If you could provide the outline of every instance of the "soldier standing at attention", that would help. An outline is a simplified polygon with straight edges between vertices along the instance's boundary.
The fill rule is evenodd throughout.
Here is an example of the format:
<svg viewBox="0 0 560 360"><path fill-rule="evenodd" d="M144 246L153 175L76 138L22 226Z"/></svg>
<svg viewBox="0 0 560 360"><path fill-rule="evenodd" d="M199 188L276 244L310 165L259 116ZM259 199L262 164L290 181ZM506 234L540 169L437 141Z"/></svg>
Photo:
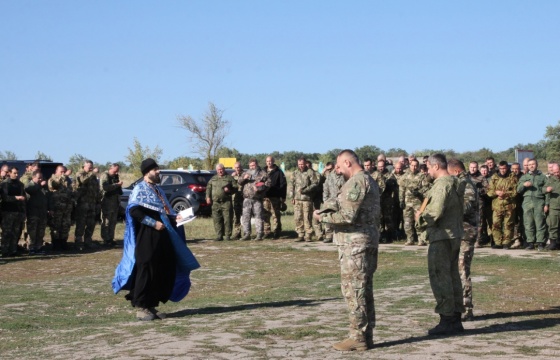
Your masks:
<svg viewBox="0 0 560 360"><path fill-rule="evenodd" d="M480 248L485 244L494 242L491 238L492 230L492 202L488 195L490 176L488 171L488 167L485 165L480 166L480 183L471 176L479 191L480 213L480 220L479 235L475 247Z"/></svg>
<svg viewBox="0 0 560 360"><path fill-rule="evenodd" d="M317 171L316 172L313 168L312 162L306 159L306 165L308 169L312 171L314 177L314 181L318 184L311 195L313 206L313 211L321 209L323 188L325 177ZM312 225L317 241L324 241L323 233L321 224L317 220L312 217Z"/></svg>
<svg viewBox="0 0 560 360"><path fill-rule="evenodd" d="M77 173L74 184L77 200L76 211L75 216L76 220L75 235L75 245L78 250L83 250L85 248L93 248L92 239L96 222L95 220L97 205L99 201L99 184L96 175L93 171L93 162L90 160L84 160L83 170Z"/></svg>
<svg viewBox="0 0 560 360"><path fill-rule="evenodd" d="M379 238L378 225L380 214L380 199L378 185L362 168L356 154L351 150L344 150L337 156L337 171L342 174L346 182L341 188L337 199L338 211L327 213L314 212L314 217L320 222L333 225L334 231L334 241L338 248L341 271L341 290L348 306L350 325L348 339L333 345L334 349L341 351L363 351L373 347L373 330L375 326L375 316L373 286L373 275L377 267Z"/></svg>
<svg viewBox="0 0 560 360"><path fill-rule="evenodd" d="M434 180L433 186L427 194L427 204L423 212L418 211L416 215L418 227L426 229L427 238L429 242L428 253L428 267L430 283L436 302L435 312L440 315L440 323L428 331L428 335L445 335L464 331L461 321L461 316L464 311L462 285L458 267L458 263L461 241L463 237L463 205L458 193L458 179L450 176L447 170L447 162L444 154L435 154L430 156L427 163L429 174Z"/></svg>
<svg viewBox="0 0 560 360"><path fill-rule="evenodd" d="M282 170L276 165L273 157L269 155L266 159L267 168L266 169L268 176L271 182L271 186L267 191L263 201L264 219L264 234L267 238L271 237L275 239L279 237L282 230L281 215L281 211L280 209L286 198L287 188L286 178Z"/></svg>
<svg viewBox="0 0 560 360"><path fill-rule="evenodd" d="M119 178L119 164L113 163L107 171L103 172L100 179L102 199L101 202L102 217L101 230L101 236L106 246L115 246L114 236L120 204L120 195L123 195L122 186L123 182Z"/></svg>
<svg viewBox="0 0 560 360"><path fill-rule="evenodd" d="M476 241L478 233L479 210L478 203L478 193L475 186L466 173L464 164L460 160L454 159L450 159L447 164L447 168L450 175L455 176L458 180L458 193L463 205L463 225L464 235L461 241L458 265L462 284L463 294L463 304L465 307L465 314L462 321L474 321L472 295L471 265L474 254L474 245Z"/></svg>
<svg viewBox="0 0 560 360"><path fill-rule="evenodd" d="M216 241L222 241L225 234L225 240L229 241L231 239L233 214L232 195L235 191L237 186L233 177L226 173L224 165L220 163L216 167L217 174L215 175L208 181L206 189L206 202L212 206L212 216L214 227L216 234Z"/></svg>
<svg viewBox="0 0 560 360"><path fill-rule="evenodd" d="M545 190L546 176L538 170L538 164L536 159L532 159L528 161L529 172L520 177L517 187L517 192L523 195L523 203L522 203L525 234L527 239L527 244L525 249L530 250L534 249L536 240L539 251L545 250L545 244L546 226L544 209L545 201Z"/></svg>
<svg viewBox="0 0 560 360"><path fill-rule="evenodd" d="M522 247L524 240L523 220L522 213L523 215L522 206L523 197L518 193L516 193L515 200L516 205L514 213L514 233L513 238L514 242L510 249L518 249ZM510 170L512 174L516 179L516 183L518 183L520 178L523 174L521 172L521 168L520 164L516 162L512 164Z"/></svg>
<svg viewBox="0 0 560 360"><path fill-rule="evenodd" d="M366 173L371 174L376 170L376 168L371 158L366 158L363 162L363 167L366 172Z"/></svg>
<svg viewBox="0 0 560 360"><path fill-rule="evenodd" d="M259 167L257 160L253 158L249 162L249 171L245 172L243 176L238 180L238 184L243 187L243 205L242 226L244 230L244 236L241 240L249 240L251 232L251 215L253 215L255 220L256 236L256 240L263 240L263 231L264 231L262 218L263 206L263 197L270 185L270 180L266 172Z"/></svg>
<svg viewBox="0 0 560 360"><path fill-rule="evenodd" d="M306 161L303 157L297 160L298 169L294 171L288 188L288 192L294 206L294 213L295 229L298 235L296 242L307 241L311 241L313 230L312 224L313 212L313 204L312 197L318 185L317 179L314 177L313 170L307 169Z"/></svg>
<svg viewBox="0 0 560 360"><path fill-rule="evenodd" d="M15 167L11 167L8 172L10 177L0 183L2 223L1 222L2 234L1 245L3 257L12 256L16 256L18 242L25 219L25 209L26 195L23 184L18 177L18 169Z"/></svg>
<svg viewBox="0 0 560 360"><path fill-rule="evenodd" d="M401 156L398 162L394 165L393 175L397 182L397 187L394 193L393 202L393 212L394 226L395 230L394 237L396 239L401 239L404 235L403 208L400 207L401 202L399 198L400 186L405 173L404 171L404 156ZM400 161L401 157L403 160L402 162Z"/></svg>
<svg viewBox="0 0 560 360"><path fill-rule="evenodd" d="M241 239L241 219L243 208L243 190L242 186L237 186L239 187L234 188L233 199L233 235L231 239ZM243 174L243 170L242 166L240 162L236 162L234 165L234 172L232 176L234 180L234 184L239 184L239 180Z"/></svg>
<svg viewBox="0 0 560 360"><path fill-rule="evenodd" d="M385 159L379 159L377 163L377 170L370 176L377 182L381 196L381 209L380 232L380 242L385 243L392 243L394 238L393 205L395 193L398 189L396 178L392 174L389 170L385 168Z"/></svg>
<svg viewBox="0 0 560 360"><path fill-rule="evenodd" d="M32 180L27 183L25 190L29 196L26 207L27 219L28 245L29 255L45 254L40 250L43 245L43 240L47 224L48 212L48 199L47 195L48 191L46 187L47 183L43 179L42 174L40 170L33 171Z"/></svg>
<svg viewBox="0 0 560 360"><path fill-rule="evenodd" d="M345 182L344 176L336 171L335 166L329 162L326 169L323 174L326 178L323 188L323 204L331 201L336 201L341 188ZM325 229L325 237L323 241L325 243L333 243L333 227L329 224L323 224ZM330 169L329 164L331 164Z"/></svg>
<svg viewBox="0 0 560 360"><path fill-rule="evenodd" d="M50 207L52 212L52 216L49 223L52 245L52 250L67 250L67 242L71 225L71 218L73 206L73 197L72 190L68 183L65 173L66 171L64 166L60 165L56 169L55 174L52 175L48 182L48 188L51 193L51 203Z"/></svg>
<svg viewBox="0 0 560 360"><path fill-rule="evenodd" d="M550 244L546 246L547 250L558 250L558 231L560 219L560 167L557 163L553 163L551 171L552 171L552 175L548 179L545 185L546 189L545 198L545 205L544 209L545 213L548 213L548 231Z"/></svg>
<svg viewBox="0 0 560 360"><path fill-rule="evenodd" d="M495 161L496 160L492 157L487 157L485 163L485 164L488 168L488 175L491 176L495 173L497 172Z"/></svg>
<svg viewBox="0 0 560 360"><path fill-rule="evenodd" d="M418 239L418 244L422 246L427 245L421 233L416 231L415 224L415 212L420 209L425 194L429 187L429 181L425 175L419 171L419 161L415 159L410 162L409 170L402 178L401 185L399 188L400 207L404 209L403 215L404 219L404 227L407 239L405 245L413 245L415 241L415 234Z"/></svg>
<svg viewBox="0 0 560 360"><path fill-rule="evenodd" d="M488 195L492 200L493 221L492 222L492 234L494 242L493 248L497 249L501 248L506 249L510 248L513 237L515 208L516 205L515 198L517 194L517 179L513 174L509 172L507 161L501 161L497 172L491 177L489 186Z"/></svg>

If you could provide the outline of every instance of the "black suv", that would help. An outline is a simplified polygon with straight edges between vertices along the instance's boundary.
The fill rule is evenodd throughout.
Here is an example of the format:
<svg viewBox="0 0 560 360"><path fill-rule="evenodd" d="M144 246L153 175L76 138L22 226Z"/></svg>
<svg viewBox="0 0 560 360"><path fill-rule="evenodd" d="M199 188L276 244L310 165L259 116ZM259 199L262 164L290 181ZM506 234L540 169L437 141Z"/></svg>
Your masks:
<svg viewBox="0 0 560 360"><path fill-rule="evenodd" d="M211 207L206 204L206 185L210 178L216 174L212 171L161 170L160 171L161 182L160 186L164 191L171 205L176 212L183 210L189 207L193 207L193 210L196 215L210 215L211 211ZM123 195L121 195L121 206L123 213L128 203L128 198L135 185L143 180L141 177L129 186L123 189Z"/></svg>

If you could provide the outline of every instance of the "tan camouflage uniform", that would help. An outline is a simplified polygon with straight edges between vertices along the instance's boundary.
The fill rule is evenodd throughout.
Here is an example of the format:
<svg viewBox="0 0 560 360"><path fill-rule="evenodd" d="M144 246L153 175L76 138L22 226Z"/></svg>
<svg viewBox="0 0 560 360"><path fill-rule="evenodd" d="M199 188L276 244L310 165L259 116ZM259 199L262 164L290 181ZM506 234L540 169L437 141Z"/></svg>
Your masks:
<svg viewBox="0 0 560 360"><path fill-rule="evenodd" d="M262 217L263 209L263 199L267 189L271 184L266 172L259 167L254 170L250 170L246 171L243 176L247 174L251 175L249 179L239 178L238 182L243 188L243 212L241 221L245 237L250 236L251 232L251 215L254 216L257 239L262 239L264 230ZM259 190L256 185L258 183L264 183Z"/></svg>
<svg viewBox="0 0 560 360"><path fill-rule="evenodd" d="M66 175L54 175L54 173L48 182L48 187L51 194L51 202L52 216L49 222L50 232L53 246L53 250L66 249L67 242L71 225L71 219L74 200L73 197L73 191L68 185L68 181Z"/></svg>
<svg viewBox="0 0 560 360"><path fill-rule="evenodd" d="M94 231L96 220L95 218L97 206L100 199L100 189L98 180L95 173L91 172L80 171L76 174L76 178L74 184L77 199L77 203L75 211L76 224L75 231L75 242L76 246L81 247L83 242L86 246L90 246L92 243L92 238Z"/></svg>
<svg viewBox="0 0 560 360"><path fill-rule="evenodd" d="M373 275L377 268L379 237L378 229L380 214L380 198L378 186L372 178L365 171L360 171L350 178L341 188L337 199L338 211L321 214L321 222L331 224L334 229L334 242L338 246L341 271L341 290L348 306L350 323L349 332L349 338L359 342L372 343L373 331L375 327L375 314L373 288Z"/></svg>
<svg viewBox="0 0 560 360"><path fill-rule="evenodd" d="M509 247L513 238L514 224L517 190L517 179L514 174L508 172L505 176L501 176L498 171L491 176L489 187L487 194L492 200L492 212L493 216L492 227L492 236L496 246L505 246ZM499 198L495 192L499 190L506 192L503 197Z"/></svg>
<svg viewBox="0 0 560 360"><path fill-rule="evenodd" d="M413 173L411 171L407 171L405 175L401 179L401 185L399 188L399 198L401 203L404 207L403 215L404 219L404 227L407 238L406 244L410 245L415 242L415 234L418 238L418 244L425 244L425 235L422 231L418 232L415 226L415 213L419 210L425 195L430 187L430 179L420 171Z"/></svg>
<svg viewBox="0 0 560 360"><path fill-rule="evenodd" d="M294 199L294 213L295 229L298 235L298 239L303 239L304 237L306 241L311 241L313 230L312 224L313 204L312 197L318 185L318 180L315 176L313 170L309 169L303 171L296 169L293 173L289 184L288 185L288 196Z"/></svg>
<svg viewBox="0 0 560 360"><path fill-rule="evenodd" d="M101 202L102 217L101 230L101 236L105 244L114 244L114 235L117 222L120 204L120 196L122 193L122 187L116 184L120 182L118 173L112 175L107 171L102 173L100 178L102 199Z"/></svg>
<svg viewBox="0 0 560 360"><path fill-rule="evenodd" d="M345 182L343 175L339 174L338 175L334 169L326 173L326 179L323 188L323 204L330 200L336 199L339 193L341 188ZM331 242L333 238L333 227L329 224L323 224L325 231L325 242Z"/></svg>

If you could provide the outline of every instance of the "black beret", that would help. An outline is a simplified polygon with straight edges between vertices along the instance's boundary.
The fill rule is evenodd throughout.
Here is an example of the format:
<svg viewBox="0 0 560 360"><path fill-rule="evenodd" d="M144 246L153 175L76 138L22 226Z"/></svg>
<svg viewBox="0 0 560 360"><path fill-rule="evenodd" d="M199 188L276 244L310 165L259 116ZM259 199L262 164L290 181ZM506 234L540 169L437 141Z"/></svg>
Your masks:
<svg viewBox="0 0 560 360"><path fill-rule="evenodd" d="M159 167L155 160L151 158L146 158L148 159L143 160L141 164L141 171L143 175L144 175L154 168Z"/></svg>

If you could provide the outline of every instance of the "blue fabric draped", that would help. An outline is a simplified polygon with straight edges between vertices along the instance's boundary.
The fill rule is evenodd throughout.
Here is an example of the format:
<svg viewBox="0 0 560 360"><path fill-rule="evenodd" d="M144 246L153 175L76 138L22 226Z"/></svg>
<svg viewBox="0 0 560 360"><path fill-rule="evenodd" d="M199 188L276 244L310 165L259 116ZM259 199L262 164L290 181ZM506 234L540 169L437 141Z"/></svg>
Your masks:
<svg viewBox="0 0 560 360"><path fill-rule="evenodd" d="M115 271L115 275L112 282L112 287L115 294L122 290L130 290L131 275L135 264L135 253L136 235L133 220L130 214L130 209L135 206L142 206L148 209L157 211L160 215L160 220L165 226L166 230L169 234L175 253L177 265L176 266L176 275L174 287L169 300L176 302L180 301L188 294L191 285L190 278L190 272L200 267L199 263L186 245L186 241L184 231L177 231L172 225L166 213L165 206L170 210L171 215L176 215L165 196L163 190L159 189L165 204L162 201L151 187L144 180L135 186L129 198L129 203L126 210L126 225L123 246L123 256Z"/></svg>

